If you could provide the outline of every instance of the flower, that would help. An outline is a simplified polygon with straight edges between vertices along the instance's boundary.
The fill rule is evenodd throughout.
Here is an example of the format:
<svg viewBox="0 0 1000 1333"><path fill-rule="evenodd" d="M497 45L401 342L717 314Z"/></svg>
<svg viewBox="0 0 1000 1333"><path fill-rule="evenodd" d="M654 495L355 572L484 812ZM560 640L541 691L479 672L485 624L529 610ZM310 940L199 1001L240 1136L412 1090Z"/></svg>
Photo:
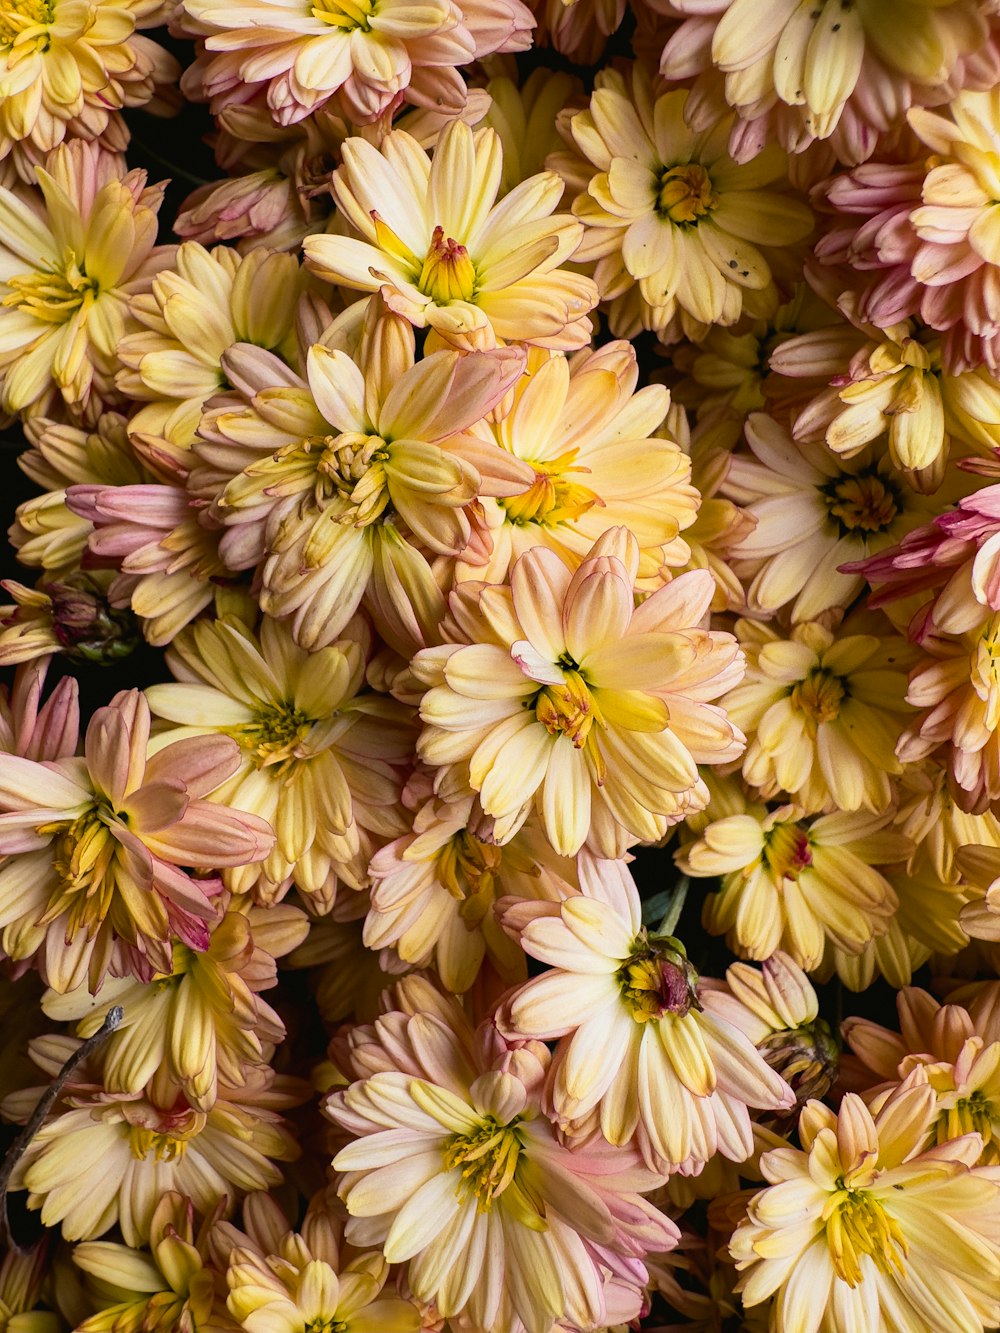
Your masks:
<svg viewBox="0 0 1000 1333"><path fill-rule="evenodd" d="M42 1008L50 1018L63 1022L77 1021L76 1033L86 1039L99 1029L110 1004L119 1004L124 1012L121 1022L101 1048L102 1079L105 1090L139 1094L155 1078L168 1078L179 1086L190 1106L207 1112L218 1097L219 1081L232 1088L244 1085L247 1067L265 1064L265 1045L278 1044L286 1032L280 1017L258 994L277 983L276 959L303 941L309 922L298 909L285 904L225 913L212 927L208 947L198 953L175 941L170 972L155 974L149 983L131 977L106 979L97 997L80 987L63 995L49 990L42 999ZM255 941L254 930L265 943Z"/></svg>
<svg viewBox="0 0 1000 1333"><path fill-rule="evenodd" d="M739 755L743 739L721 710L707 703L741 672L739 653L731 636L698 628L715 589L707 571L691 571L652 595L635 611L633 590L638 566L638 543L627 529L615 528L599 539L574 574L550 548L534 547L513 565L509 587L484 587L477 596L478 642L421 650L412 663L419 677L431 683L419 706L424 725L417 751L427 764L467 763L470 782L501 843L514 834L534 804L555 851L572 856L586 843L608 855L618 855L621 838L657 841L669 826L708 799L695 764L719 762Z"/></svg>
<svg viewBox="0 0 1000 1333"><path fill-rule="evenodd" d="M112 609L108 599L108 577L100 572L94 576L78 572L61 581L41 580L33 590L13 580L3 580L0 585L15 598L13 603L0 608L0 665L8 666L40 656L63 652L71 661L107 663L126 657L133 651L138 640L135 622L129 613Z"/></svg>
<svg viewBox="0 0 1000 1333"><path fill-rule="evenodd" d="M721 890L706 899L702 922L712 934L727 934L727 943L743 956L764 961L781 948L796 963L809 971L819 966L828 939L847 952L857 952L875 935L884 933L898 904L892 886L876 867L905 860L913 845L900 834L885 827L891 816L839 812L811 818L793 804L770 810L761 803L745 803L745 810L706 822L704 816L698 818L698 837L674 855L681 870L694 877L722 876Z"/></svg>
<svg viewBox="0 0 1000 1333"><path fill-rule="evenodd" d="M271 353L241 345L224 354L222 365L237 389L217 399L202 421L191 488L197 495L215 494L211 513L228 528L219 550L234 570L260 566L260 608L268 615L289 619L297 642L309 649L334 643L371 586L387 588L390 617L379 617L379 625L391 637L415 618L414 607L441 599L420 546L436 554L458 554L471 540L478 494L505 495L522 488L532 475L527 465L469 433L469 428L497 405L522 371L524 354L512 348L469 354L440 349L416 361L414 335L405 321L384 311L379 300L370 306L355 354L318 343L309 349L304 380Z"/></svg>
<svg viewBox="0 0 1000 1333"><path fill-rule="evenodd" d="M904 533L932 515L940 501L925 498L897 471L885 449L870 445L841 458L822 442L794 441L778 422L763 413L750 414L745 435L752 455L734 455L721 490L726 497L740 504L756 521L754 529L732 548L732 557L747 581L746 602L753 614L768 615L790 603L793 624L816 619L834 607L848 607L865 585L862 573L843 569L895 543Z"/></svg>
<svg viewBox="0 0 1000 1333"><path fill-rule="evenodd" d="M768 800L783 791L798 798L797 803L808 813L858 810L885 811L891 799L891 776L902 772L894 750L904 725L906 678L899 666L906 646L901 641L869 634L834 634L815 621L795 627L787 640L768 626L741 621L737 628L748 659L745 682L726 695L725 705L732 718L750 736L742 774Z"/></svg>
<svg viewBox="0 0 1000 1333"><path fill-rule="evenodd" d="M525 374L514 385L512 405L499 421L484 420L473 429L532 468L530 483L518 493L482 502L492 550L485 561L475 548L460 557L456 576L502 583L515 559L536 544L554 549L573 569L601 534L614 526L628 526L640 545L639 579L662 582L664 565L682 565L690 552L678 534L694 521L700 498L690 479L690 464L674 441L655 435L667 411L670 396L661 385L648 385L636 391L638 368L633 347L618 340L593 351L583 350L572 356L532 349Z"/></svg>
<svg viewBox="0 0 1000 1333"><path fill-rule="evenodd" d="M345 1235L351 1244L379 1245L389 1263L408 1262L407 1285L418 1301L434 1302L439 1318L465 1317L475 1327L503 1333L547 1333L559 1319L583 1327L607 1323L601 1264L613 1253L627 1260L619 1269L632 1290L646 1283L645 1252L670 1249L677 1239L676 1227L633 1192L651 1186L655 1179L626 1151L612 1156L594 1147L572 1153L558 1142L554 1129L540 1111L538 1093L547 1053L538 1043L490 1051L489 1026L475 1035L459 1007L414 978L400 983L394 997L404 1005L355 1035L354 1082L327 1098L325 1113L352 1138L333 1160L335 1169L344 1173L339 1189L351 1216Z"/></svg>
<svg viewBox="0 0 1000 1333"><path fill-rule="evenodd" d="M936 1110L930 1087L910 1082L869 1110L855 1093L845 1096L838 1114L814 1100L800 1114L799 1133L804 1148L782 1147L763 1154L760 1165L768 1186L754 1196L729 1248L743 1274L739 1287L745 1305L752 1307L776 1292L771 1321L775 1333L834 1333L845 1328L930 1327L949 1333L992 1327L1000 1317L1000 1252L992 1223L1000 1184L990 1170L975 1166L982 1140L974 1133L923 1152L923 1143Z"/></svg>
<svg viewBox="0 0 1000 1333"><path fill-rule="evenodd" d="M774 147L750 165L737 165L725 151L732 117L726 117L696 134L685 122L687 92L677 90L654 98L650 83L637 66L630 90L622 74L610 70L599 73L589 109L572 117L573 141L597 171L572 208L588 229L577 258L598 261L594 276L605 300L619 297L635 282L645 309L644 327L661 328L678 312L703 324L735 324L744 308L744 292L761 292L771 283L771 270L760 247L789 246L805 238L814 226L810 208L787 194L766 189L784 174L784 155Z"/></svg>
<svg viewBox="0 0 1000 1333"><path fill-rule="evenodd" d="M376 121L403 100L457 114L463 110L467 94L460 67L495 52L527 49L534 19L520 0L468 0L460 6L451 0L362 0L360 7L340 0L320 0L309 9L293 9L277 0L250 0L237 11L220 0L185 0L184 9L204 38L207 58L197 73L201 91L212 100L213 114L245 99L248 93L264 87L270 112L281 126L292 124L330 105L358 124Z"/></svg>
<svg viewBox="0 0 1000 1333"><path fill-rule="evenodd" d="M409 740L403 711L393 701L360 694L366 660L361 642L347 636L310 654L295 644L286 625L264 617L259 636L237 621L198 621L172 644L168 660L178 681L149 687L146 696L153 714L174 725L159 730L157 746L196 736L237 747L237 758L216 798L275 829L275 843L260 865L237 862L223 874L229 889L237 894L253 890L266 903L281 895L293 875L301 891L314 897L314 907L330 909L339 877L360 889L372 848L372 835L396 835L404 827L395 812L400 783L394 767L409 757Z"/></svg>
<svg viewBox="0 0 1000 1333"><path fill-rule="evenodd" d="M499 846L489 837L489 825L471 797L448 801L429 795L429 782L410 784L410 800L418 800L415 789L426 788L412 816L412 831L376 850L367 867L372 880L371 906L365 921L363 942L370 950L392 945L404 963L420 968L433 964L447 990L459 994L473 986L485 957L506 982L521 981L525 976L525 956L499 927L493 908L497 899L505 895L534 899L557 900L576 891L576 873L572 860L555 855L536 819L525 825L507 842Z"/></svg>
<svg viewBox="0 0 1000 1333"><path fill-rule="evenodd" d="M95 993L108 968L119 974L126 970L147 978L155 971L171 972L171 938L175 936L195 951L207 947L217 881L192 878L179 867L213 868L262 860L274 837L264 820L203 799L234 771L239 751L226 737L196 738L147 758L150 714L144 697L136 690L118 693L107 707L95 711L86 732L85 757L42 762L0 753L0 850L9 857L0 869L0 923L4 952L13 959L33 959L47 984L62 993L86 981Z"/></svg>
<svg viewBox="0 0 1000 1333"><path fill-rule="evenodd" d="M161 47L134 31L163 21L163 7L154 0L95 0L83 9L71 0L7 0L0 18L0 74L4 91L0 109L0 158L8 155L14 146L26 148L30 159L55 147L65 138L95 139L104 133L120 108L143 106L176 80L180 71L177 61Z"/></svg>
<svg viewBox="0 0 1000 1333"><path fill-rule="evenodd" d="M150 403L131 418L129 432L165 435L164 418L170 421L170 436L188 440L194 437L204 401L228 386L221 365L223 353L239 342L271 350L295 366L298 349L294 325L304 278L294 257L259 249L243 257L225 246L209 251L193 241L178 246L171 265L157 274L148 291L131 298L130 314L143 328L119 340L118 355L123 366L116 378L117 387L131 399Z"/></svg>
<svg viewBox="0 0 1000 1333"><path fill-rule="evenodd" d="M274 1162L295 1160L299 1150L278 1110L302 1099L301 1087L293 1081L276 1079L272 1070L262 1067L249 1072L245 1086L235 1090L222 1087L212 1108L204 1112L193 1109L172 1089L167 1105L160 1104L147 1095L88 1091L68 1094L67 1103L40 1128L14 1170L11 1188L28 1191L27 1207L39 1210L44 1227L59 1227L66 1240L95 1239L117 1224L127 1245L135 1249L149 1238L157 1206L169 1190L188 1198L202 1215L231 1207L246 1191L276 1186L283 1177Z"/></svg>
<svg viewBox="0 0 1000 1333"><path fill-rule="evenodd" d="M112 396L118 338L125 332L128 297L148 289L155 273L169 261L171 247L156 247L157 215L165 186L146 187L146 172L137 169L127 173L120 157L78 139L56 149L36 172L41 193L30 206L11 190L0 189L0 249L5 277L0 285L0 329L2 333L0 404L10 413L28 408L53 390L75 411L87 410L92 395L98 401Z"/></svg>
<svg viewBox="0 0 1000 1333"><path fill-rule="evenodd" d="M558 1039L550 1085L554 1112L572 1132L575 1121L599 1130L609 1143L621 1145L633 1139L652 1169L666 1171L682 1166L691 1174L716 1153L742 1162L753 1151L748 1105L773 1110L792 1107L795 1097L788 1085L770 1069L741 1030L714 1010L711 991L703 990L679 940L643 928L638 894L625 867L608 863L580 874L584 892L559 903L506 903L502 920L528 954L551 966L549 970L518 989L503 1005L502 1030L521 1038Z"/></svg>
<svg viewBox="0 0 1000 1333"><path fill-rule="evenodd" d="M564 187L554 172L542 172L521 182L496 203L502 177L501 138L489 127L475 132L458 120L443 131L431 159L405 131L392 131L377 149L359 137L347 139L342 148L342 164L332 175L333 198L359 236L315 235L303 242L308 267L325 279L362 292L381 292L389 308L420 328L429 327L456 347L488 347L514 340L570 351L588 344L592 327L587 315L598 299L591 279L564 269L584 233L579 221L556 212Z"/></svg>

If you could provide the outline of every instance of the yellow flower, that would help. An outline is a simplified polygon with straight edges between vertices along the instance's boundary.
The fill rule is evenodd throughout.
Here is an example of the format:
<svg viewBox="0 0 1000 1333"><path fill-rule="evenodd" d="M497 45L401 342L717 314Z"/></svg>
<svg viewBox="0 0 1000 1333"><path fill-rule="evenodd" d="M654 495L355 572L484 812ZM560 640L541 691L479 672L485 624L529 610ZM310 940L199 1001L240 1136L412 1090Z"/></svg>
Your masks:
<svg viewBox="0 0 1000 1333"><path fill-rule="evenodd" d="M179 245L172 263L152 280L151 290L130 299L130 314L143 328L122 338L117 349L123 368L117 375L117 387L131 399L147 403L129 421L130 432L193 439L205 400L228 386L221 364L223 354L236 343L249 343L275 352L294 367L299 359L294 325L303 276L294 256L256 248L244 257L226 246L209 251L195 242Z"/></svg>
<svg viewBox="0 0 1000 1333"><path fill-rule="evenodd" d="M638 368L632 346L616 341L593 351L580 351L572 357L532 349L526 372L514 387L512 404L499 421L484 420L474 430L531 468L530 482L518 493L482 502L492 548L486 561L475 548L460 556L457 577L503 582L512 563L524 552L539 545L555 550L573 569L601 534L616 526L629 527L640 546L639 576L653 590L664 582L663 567L682 565L690 552L678 535L695 519L700 497L690 481L690 463L674 441L656 435L669 405L669 393L659 384L637 390Z"/></svg>
<svg viewBox="0 0 1000 1333"><path fill-rule="evenodd" d="M588 314L598 300L592 280L562 268L579 244L583 227L568 215L555 213L564 187L553 172L538 173L512 188L498 204L504 156L499 136L490 127L475 131L457 120L442 133L431 159L406 131L390 132L378 150L361 138L349 138L342 147L343 164L333 174L333 197L359 236L316 235L305 239L306 264L325 279L360 292L382 292L389 307L419 327L432 327L445 341L460 347L487 347L516 340L570 351L588 344L592 330Z"/></svg>
<svg viewBox="0 0 1000 1333"><path fill-rule="evenodd" d="M174 82L181 71L174 57L134 30L163 22L163 7L155 0L92 0L84 6L72 0L4 0L0 13L0 157L6 156L14 146L25 145L31 157L56 147L66 135L97 139L105 132L118 109L147 104L159 92L158 86Z"/></svg>
<svg viewBox="0 0 1000 1333"><path fill-rule="evenodd" d="M5 277L0 286L0 333L3 337L1 402L5 411L20 412L54 389L72 409L84 411L92 399L112 396L118 341L125 331L128 297L149 288L153 276L169 257L169 250L154 250L163 185L145 188L145 171L126 171L121 159L96 145L75 140L55 150L37 170L41 196L34 208L11 190L0 189L0 251Z"/></svg>
<svg viewBox="0 0 1000 1333"><path fill-rule="evenodd" d="M906 645L900 640L867 634L834 634L815 621L794 628L786 640L768 626L741 621L737 627L748 661L745 682L727 695L724 702L733 720L750 738L743 766L744 778L768 800L783 792L794 796L806 812L869 810L879 814L891 803L891 776L902 772L894 750L904 724L906 677L899 668Z"/></svg>
<svg viewBox="0 0 1000 1333"><path fill-rule="evenodd" d="M599 260L594 277L605 299L616 297L637 283L642 303L652 311L644 326L657 328L680 311L701 324L734 324L743 312L745 292L761 292L771 284L771 270L761 247L789 246L806 238L813 226L812 212L805 204L778 189L767 189L784 177L785 155L773 144L750 163L737 165L725 150L733 119L730 115L696 133L685 122L687 92L677 89L655 99L648 78L636 67L630 90L621 72L606 71L599 75L589 109L572 117L572 138L597 171L573 207L588 229L577 259Z"/></svg>
<svg viewBox="0 0 1000 1333"><path fill-rule="evenodd" d="M898 904L893 887L876 867L904 860L912 848L907 839L886 828L890 816L839 812L812 819L792 804L770 811L762 804L747 804L745 811L718 818L700 828L698 838L674 855L682 871L695 877L722 876L720 891L706 899L702 921L712 934L727 934L727 943L743 956L763 961L780 948L808 971L820 966L827 939L847 953L859 952L873 936L884 933Z"/></svg>
<svg viewBox="0 0 1000 1333"><path fill-rule="evenodd" d="M804 1148L783 1147L763 1154L760 1165L768 1185L754 1196L729 1248L743 1274L740 1286L744 1303L751 1308L776 1293L770 1324L775 1333L842 1333L846 1329L933 1329L938 1333L979 1333L1000 1321L1000 1250L990 1219L995 1218L1000 1184L988 1168L976 1167L982 1141L977 1133L922 1152L936 1109L931 1088L908 1080L895 1094L874 1102L871 1112L855 1094L845 1096L838 1114L815 1100L802 1111L798 1131Z"/></svg>
<svg viewBox="0 0 1000 1333"><path fill-rule="evenodd" d="M401 834L405 827L395 810L400 787L396 767L408 757L410 744L404 709L393 701L362 694L365 655L361 643L347 636L310 654L292 642L288 627L265 616L258 637L238 621L198 621L176 639L167 656L178 682L151 686L146 694L154 714L174 725L159 730L157 748L192 735L230 736L239 746L239 765L216 795L229 806L265 817L275 830L276 846L260 866L246 864L223 872L233 893L253 891L265 902L280 896L292 876L318 909L330 910L340 878L360 889L375 837Z"/></svg>

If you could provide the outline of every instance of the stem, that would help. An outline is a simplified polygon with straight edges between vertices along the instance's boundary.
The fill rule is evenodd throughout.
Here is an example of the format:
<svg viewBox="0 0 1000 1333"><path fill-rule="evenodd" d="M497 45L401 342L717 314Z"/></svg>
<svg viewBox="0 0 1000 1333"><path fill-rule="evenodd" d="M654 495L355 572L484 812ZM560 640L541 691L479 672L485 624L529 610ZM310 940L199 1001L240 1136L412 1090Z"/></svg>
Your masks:
<svg viewBox="0 0 1000 1333"><path fill-rule="evenodd" d="M121 1023L124 1013L123 1006L114 1006L108 1011L101 1027L72 1054L67 1059L49 1086L43 1093L31 1115L20 1132L11 1144L0 1163L0 1250L12 1249L21 1252L11 1233L7 1202L9 1182L17 1163L44 1122L49 1112L77 1067L87 1059Z"/></svg>

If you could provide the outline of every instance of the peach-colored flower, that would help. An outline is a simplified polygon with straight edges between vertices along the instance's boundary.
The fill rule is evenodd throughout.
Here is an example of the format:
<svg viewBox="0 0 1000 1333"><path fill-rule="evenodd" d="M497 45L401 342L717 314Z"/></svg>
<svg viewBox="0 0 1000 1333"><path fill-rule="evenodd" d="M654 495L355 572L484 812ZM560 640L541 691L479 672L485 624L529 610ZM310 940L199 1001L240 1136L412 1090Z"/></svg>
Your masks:
<svg viewBox="0 0 1000 1333"><path fill-rule="evenodd" d="M389 1263L408 1261L407 1284L419 1301L433 1301L439 1318L461 1318L496 1333L548 1333L561 1318L578 1327L602 1327L608 1322L602 1268L612 1264L632 1289L643 1288L648 1274L641 1259L650 1249L669 1250L677 1239L676 1227L633 1191L650 1188L656 1181L631 1152L588 1145L573 1153L561 1144L538 1104L548 1051L535 1041L507 1051L489 1023L475 1034L461 1009L415 978L400 983L389 1000L397 1005L372 1027L351 1033L350 1087L327 1098L325 1113L352 1138L333 1161L343 1176L339 1189L351 1215L346 1234L353 1244L379 1245Z"/></svg>
<svg viewBox="0 0 1000 1333"><path fill-rule="evenodd" d="M468 430L499 403L523 368L523 353L512 348L464 355L441 349L415 361L415 340L407 321L383 311L378 301L369 308L361 338L351 354L342 346L313 345L308 354L305 380L271 353L241 345L224 354L223 367L236 389L217 398L201 424L192 490L215 498L211 513L227 527L220 553L234 571L259 566L261 609L290 622L297 641L308 649L333 644L373 583L395 590L395 615L401 624L413 619L413 607L440 596L423 551L455 555L470 542L479 494L508 495L530 480L531 468Z"/></svg>
<svg viewBox="0 0 1000 1333"><path fill-rule="evenodd" d="M563 192L562 180L552 171L528 177L496 203L502 180L502 144L492 128L474 131L457 121L443 132L430 158L405 131L392 131L377 149L361 138L348 139L342 147L342 165L333 173L332 188L338 206L358 236L311 236L303 243L308 266L329 281L360 292L381 292L388 306L418 327L429 327L457 347L491 347L499 341L520 341L568 351L587 345L592 330L588 314L598 300L593 280L562 267L573 255L583 233L582 225L567 214L555 212Z"/></svg>
<svg viewBox="0 0 1000 1333"><path fill-rule="evenodd" d="M696 763L718 763L739 755L744 740L719 708L707 703L742 673L736 642L728 634L699 628L715 587L705 570L686 573L633 608L639 546L627 529L617 528L601 537L574 574L550 548L528 550L512 567L509 586L488 585L479 591L472 629L477 641L421 650L412 664L419 677L431 684L419 707L424 726L417 751L431 766L462 763L500 842L512 837L535 805L554 849L572 855L587 842L604 855L621 855L621 841L661 839L668 826L708 800Z"/></svg>
<svg viewBox="0 0 1000 1333"><path fill-rule="evenodd" d="M753 1146L748 1108L789 1109L796 1099L787 1084L771 1070L742 1031L713 1009L713 990L702 988L679 940L643 928L638 894L623 863L581 865L582 893L560 903L506 903L502 921L530 955L550 965L550 970L519 988L502 1006L501 1027L512 1036L558 1041L549 1085L554 1112L570 1133L597 1129L613 1145L634 1141L653 1170L695 1172L717 1152L736 1162L749 1157Z"/></svg>
<svg viewBox="0 0 1000 1333"><path fill-rule="evenodd" d="M34 960L45 981L56 990L69 991L86 981L95 992L107 971L148 976L171 970L171 940L174 936L195 950L206 948L216 909L211 899L218 882L190 877L180 867L212 868L262 860L274 837L265 821L204 799L231 773L239 757L235 744L225 738L199 738L165 749L147 760L150 714L142 694L124 691L93 715L86 734L85 757L43 762L0 753L0 849L9 857L0 870L2 945L9 958Z"/></svg>

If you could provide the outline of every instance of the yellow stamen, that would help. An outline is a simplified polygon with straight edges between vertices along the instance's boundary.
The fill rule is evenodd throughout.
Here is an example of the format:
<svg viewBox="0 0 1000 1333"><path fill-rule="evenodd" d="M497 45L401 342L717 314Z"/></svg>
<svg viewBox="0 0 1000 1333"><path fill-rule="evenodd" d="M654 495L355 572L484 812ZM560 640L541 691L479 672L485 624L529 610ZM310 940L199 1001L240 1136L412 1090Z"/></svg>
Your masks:
<svg viewBox="0 0 1000 1333"><path fill-rule="evenodd" d="M453 301L471 301L475 293L476 279L475 269L465 247L451 238L445 238L442 226L437 226L434 230L431 243L423 263L417 285L422 292L440 305L445 305Z"/></svg>
<svg viewBox="0 0 1000 1333"><path fill-rule="evenodd" d="M514 1179L522 1144L515 1129L516 1121L503 1126L492 1116L485 1116L477 1130L470 1134L451 1136L444 1154L445 1169L450 1170L460 1166L467 1197L474 1195L477 1201L477 1211L491 1212L494 1199L503 1193Z"/></svg>
<svg viewBox="0 0 1000 1333"><path fill-rule="evenodd" d="M312 9L312 16L320 21L347 31L355 30L370 31L370 19L376 10L374 0L315 0Z"/></svg>
<svg viewBox="0 0 1000 1333"><path fill-rule="evenodd" d="M565 671L564 684L545 687L538 696L535 705L536 717L551 735L565 734L569 737L576 748L583 748L587 743L592 726L596 722L603 728L606 724L598 704L580 673L573 668Z"/></svg>
<svg viewBox="0 0 1000 1333"><path fill-rule="evenodd" d="M906 1241L897 1221L886 1213L881 1203L868 1191L842 1189L831 1197L824 1210L828 1246L834 1267L839 1276L853 1288L862 1281L861 1256L869 1255L880 1273L889 1277L893 1270L901 1277L905 1272L903 1261L908 1252Z"/></svg>
<svg viewBox="0 0 1000 1333"><path fill-rule="evenodd" d="M437 870L440 881L452 897L460 902L459 915L470 928L478 926L492 908L497 874L502 861L503 848L482 842L466 830L462 830L438 853Z"/></svg>
<svg viewBox="0 0 1000 1333"><path fill-rule="evenodd" d="M46 27L53 22L52 0L4 0L0 7L0 46L11 46L23 35L30 34L35 41L46 38L44 33L32 33L31 30L40 27Z"/></svg>
<svg viewBox="0 0 1000 1333"><path fill-rule="evenodd" d="M109 873L119 844L112 834L107 821L115 816L95 806L70 822L39 826L38 833L58 833L53 848L53 869L59 882L51 894L47 908L36 924L42 927L67 912L66 929L68 938L80 930L93 939L110 910L115 893L115 877Z"/></svg>
<svg viewBox="0 0 1000 1333"><path fill-rule="evenodd" d="M846 695L842 680L820 667L809 672L808 676L793 688L791 696L794 708L805 715L814 725L835 720L839 716L840 707Z"/></svg>
<svg viewBox="0 0 1000 1333"><path fill-rule="evenodd" d="M595 505L603 507L604 502L593 492L577 482L567 479L564 474L570 472L590 472L587 468L571 466L579 451L570 450L557 458L537 466L533 482L527 490L520 494L500 501L510 522L517 525L536 523L553 527L566 522L573 522Z"/></svg>
<svg viewBox="0 0 1000 1333"><path fill-rule="evenodd" d="M226 733L238 742L258 769L279 765L277 773L282 773L299 759L308 757L303 745L313 728L313 721L288 699L276 703L262 706L255 712L254 721L226 729Z"/></svg>
<svg viewBox="0 0 1000 1333"><path fill-rule="evenodd" d="M14 276L5 281L11 292L3 298L2 305L27 312L39 320L56 325L67 323L81 306L91 304L99 294L98 284L83 271L73 251L67 250L61 267Z"/></svg>

